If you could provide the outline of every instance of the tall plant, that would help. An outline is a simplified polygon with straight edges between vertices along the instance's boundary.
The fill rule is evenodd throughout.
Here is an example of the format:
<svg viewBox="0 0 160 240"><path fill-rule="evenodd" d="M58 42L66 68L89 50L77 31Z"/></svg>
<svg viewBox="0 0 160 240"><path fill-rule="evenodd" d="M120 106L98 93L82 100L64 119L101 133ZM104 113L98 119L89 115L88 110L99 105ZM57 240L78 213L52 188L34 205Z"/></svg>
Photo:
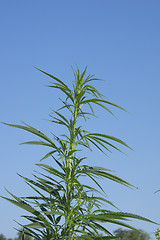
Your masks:
<svg viewBox="0 0 160 240"><path fill-rule="evenodd" d="M22 216L31 222L23 227L34 239L58 240L93 239L109 239L114 238L107 227L107 223L117 224L121 226L133 229L126 220L134 218L151 222L150 220L133 214L116 211L116 212L108 210L106 204L116 207L107 198L104 194L104 190L98 182L97 178L109 179L113 181L132 188L132 185L111 173L108 169L98 166L83 165L83 161L87 158L78 154L84 148L91 150L93 146L104 153L108 151L112 148L122 152L115 144L119 144L128 147L126 143L115 137L102 133L90 132L84 129L79 123L81 118L87 119L91 116L95 118L94 109L95 104L114 116L108 106L112 106L124 110L119 106L104 99L104 96L92 85L93 81L99 81L95 77L90 75L86 76L86 68L81 74L78 68L74 71L74 81L71 89L60 79L39 69L38 70L48 76L54 81L50 83L49 87L57 89L64 94L64 99L60 99L62 106L60 109L54 111L50 116L50 121L66 128L68 134L57 136L53 133L51 138L35 128L23 123L23 125L3 124L13 127L19 128L38 136L41 140L25 142L24 144L46 146L51 149L41 160L51 157L53 161L51 166L41 163L36 166L45 171L33 175L35 179L30 179L20 175L25 181L35 192L35 196L21 197L17 197L8 191L13 199L2 197L21 208L25 209L30 214ZM92 186L85 184L81 182L81 177L88 177L97 185L97 189ZM102 238L102 233L105 234ZM69 112L66 113L65 109Z"/></svg>

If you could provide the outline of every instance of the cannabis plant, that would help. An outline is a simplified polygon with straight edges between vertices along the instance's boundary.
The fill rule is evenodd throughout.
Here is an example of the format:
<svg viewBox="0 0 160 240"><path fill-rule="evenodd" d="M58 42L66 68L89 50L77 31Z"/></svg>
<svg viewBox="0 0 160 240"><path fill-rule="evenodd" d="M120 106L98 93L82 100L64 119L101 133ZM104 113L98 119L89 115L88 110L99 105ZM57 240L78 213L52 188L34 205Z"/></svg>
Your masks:
<svg viewBox="0 0 160 240"><path fill-rule="evenodd" d="M45 161L49 156L53 162L49 165L42 163L36 164L42 171L35 173L32 179L19 175L35 192L34 196L18 197L7 191L14 198L3 198L23 209L27 211L28 215L22 216L30 222L26 225L22 226L27 233L35 239L58 240L93 239L109 239L114 238L107 227L108 223L116 224L133 229L127 222L130 218L134 218L151 222L150 220L133 214L120 212L116 208L115 211L110 211L108 205L114 206L107 198L102 187L98 181L99 178L108 179L131 188L134 186L112 174L109 169L104 168L100 166L83 165L84 160L86 161L87 157L82 155L83 147L91 150L96 148L103 153L111 152L112 149L122 152L117 145L122 145L128 148L126 143L117 138L104 133L90 132L83 128L81 119L87 120L91 117L95 117L95 111L94 106L98 106L114 116L109 106L125 110L119 106L106 100L102 94L94 87L92 83L100 80L92 76L86 74L86 68L81 74L77 66L75 72L73 69L74 79L71 90L66 83L54 76L39 69L37 69L52 79L50 83L49 87L59 90L63 94L64 98L60 99L62 106L57 110L53 110L49 119L52 123L66 128L63 135L57 136L53 133L50 137L33 127L25 123L21 125L5 124L9 126L21 129L31 133L40 139L23 143L29 145L39 145L47 147L50 149L41 160ZM96 188L92 185L84 184L81 179L88 178L98 187Z"/></svg>

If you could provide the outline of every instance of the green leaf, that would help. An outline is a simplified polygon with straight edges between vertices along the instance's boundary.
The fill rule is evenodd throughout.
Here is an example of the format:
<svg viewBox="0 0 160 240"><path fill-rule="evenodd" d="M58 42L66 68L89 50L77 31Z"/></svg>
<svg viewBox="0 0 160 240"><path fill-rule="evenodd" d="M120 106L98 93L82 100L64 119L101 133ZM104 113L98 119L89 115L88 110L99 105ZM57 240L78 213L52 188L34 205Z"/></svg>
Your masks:
<svg viewBox="0 0 160 240"><path fill-rule="evenodd" d="M115 137L109 135L97 133L89 133L89 134L85 136L89 137L93 137L91 136L95 137L96 136L109 139L116 142L121 144L130 149L133 150L133 149L126 144L126 143L119 139Z"/></svg>
<svg viewBox="0 0 160 240"><path fill-rule="evenodd" d="M142 217L138 215L129 213L120 212L116 212L108 211L108 213L103 214L91 215L93 214L89 215L86 215L85 217L90 219L93 220L97 220L104 221L104 222L109 220L112 219L130 218L144 221L156 224L156 223L152 221L147 218Z"/></svg>
<svg viewBox="0 0 160 240"><path fill-rule="evenodd" d="M120 109L127 112L126 110L118 105L111 102L107 101L103 99L91 98L92 99L85 100L82 102L80 103L82 104L91 103L95 103L95 104L100 102L105 103Z"/></svg>
<svg viewBox="0 0 160 240"><path fill-rule="evenodd" d="M36 165L41 167L43 169L51 173L52 174L53 174L64 180L65 179L65 175L59 171L54 168L44 164L36 164Z"/></svg>
<svg viewBox="0 0 160 240"><path fill-rule="evenodd" d="M53 145L53 147L56 147L54 143L44 134L38 130L28 125L23 122L21 122L27 126L18 125L10 124L9 124L2 122L0 123L4 123L2 124L12 127L19 128L34 134L35 135L39 136L40 137Z"/></svg>
<svg viewBox="0 0 160 240"><path fill-rule="evenodd" d="M19 199L18 201L13 200L2 196L0 196L1 197L6 200L19 207L31 213L39 218L39 219L44 220L44 217L39 213L41 212L39 212L28 204L23 201Z"/></svg>
<svg viewBox="0 0 160 240"><path fill-rule="evenodd" d="M52 145L42 141L27 141L29 142L20 143L20 145L25 145L23 144L30 145L39 145L43 146L52 147L53 148L54 147L55 149L55 146Z"/></svg>
<svg viewBox="0 0 160 240"><path fill-rule="evenodd" d="M39 160L41 161L47 158L56 152L56 150L55 150L53 151L52 151L48 153L41 159Z"/></svg>
<svg viewBox="0 0 160 240"><path fill-rule="evenodd" d="M24 226L26 227L34 229L40 228L44 228L45 226L45 224L38 222L34 222L36 223L32 223Z"/></svg>

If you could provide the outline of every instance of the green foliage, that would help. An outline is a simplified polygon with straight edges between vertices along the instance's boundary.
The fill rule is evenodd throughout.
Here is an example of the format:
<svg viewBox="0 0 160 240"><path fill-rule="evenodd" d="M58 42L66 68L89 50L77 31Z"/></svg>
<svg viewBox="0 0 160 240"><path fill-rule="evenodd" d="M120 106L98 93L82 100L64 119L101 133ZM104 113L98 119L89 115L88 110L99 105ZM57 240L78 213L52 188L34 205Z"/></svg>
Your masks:
<svg viewBox="0 0 160 240"><path fill-rule="evenodd" d="M121 240L149 240L150 238L149 234L148 234L145 232L141 230L124 230L120 228L120 229L115 230L114 233L115 237L117 237Z"/></svg>
<svg viewBox="0 0 160 240"><path fill-rule="evenodd" d="M13 240L11 238L7 238L2 234L0 234L0 240ZM15 239L14 238L14 240L15 240Z"/></svg>
<svg viewBox="0 0 160 240"><path fill-rule="evenodd" d="M125 142L115 137L103 133L89 132L80 125L82 119L88 120L90 116L95 117L94 106L96 105L102 108L114 116L109 107L115 107L122 110L125 110L119 106L104 99L104 97L91 83L99 80L90 75L86 76L86 69L81 74L78 69L74 73L74 81L71 89L61 80L39 69L38 70L51 78L53 82L50 83L49 87L56 89L63 93L64 99L60 99L62 106L60 109L54 111L50 116L50 121L67 129L67 133L57 137L53 132L51 138L35 128L24 123L21 125L16 125L4 123L6 125L24 130L34 135L40 139L23 143L24 144L45 146L51 148L41 160L42 161L50 157L53 161L51 165L43 163L36 165L43 171L33 175L34 179L30 179L23 176L19 175L35 192L35 196L17 197L13 194L7 191L12 197L12 199L3 197L5 199L28 212L28 215L22 216L30 222L22 227L35 239L56 240L95 239L113 239L112 233L105 227L110 223L129 228L134 229L132 226L128 225L127 220L134 218L151 222L150 220L133 214L108 210L106 205L115 206L107 198L102 187L98 182L98 179L108 179L131 188L135 187L122 179L112 174L109 169L98 166L83 165L83 161L87 159L84 155L83 157L78 153L84 148L91 150L93 146L103 153L109 152L113 149L122 152L119 146L129 147ZM91 179L97 186L99 190L91 186L81 182L81 177L85 177ZM99 234L103 232L103 237Z"/></svg>
<svg viewBox="0 0 160 240"><path fill-rule="evenodd" d="M156 240L160 240L160 230L159 227L155 233L155 236ZM160 190L158 190L153 193L155 194L160 192Z"/></svg>
<svg viewBox="0 0 160 240"><path fill-rule="evenodd" d="M17 236L18 237L13 240L23 240L21 239L26 240L32 240L32 236L31 238L29 231L23 229L19 230L18 231Z"/></svg>
<svg viewBox="0 0 160 240"><path fill-rule="evenodd" d="M156 239L159 240L160 240L160 232L159 228L158 228L155 234Z"/></svg>
<svg viewBox="0 0 160 240"><path fill-rule="evenodd" d="M8 239L2 234L0 234L0 240L23 240L21 239L28 240L32 240L33 238L28 234L31 234L27 231L22 229L21 230L17 230L18 232L17 233L17 237L12 239L13 238L8 238Z"/></svg>
<svg viewBox="0 0 160 240"><path fill-rule="evenodd" d="M7 240L7 238L2 234L0 234L0 240Z"/></svg>

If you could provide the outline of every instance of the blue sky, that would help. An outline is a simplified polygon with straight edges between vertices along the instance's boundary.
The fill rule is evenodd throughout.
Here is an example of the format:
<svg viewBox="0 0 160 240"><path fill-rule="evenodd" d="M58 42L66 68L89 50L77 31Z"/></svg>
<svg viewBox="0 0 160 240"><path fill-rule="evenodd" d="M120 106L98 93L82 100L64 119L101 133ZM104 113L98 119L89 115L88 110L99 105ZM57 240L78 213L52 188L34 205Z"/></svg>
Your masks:
<svg viewBox="0 0 160 240"><path fill-rule="evenodd" d="M0 121L18 124L21 120L47 133L54 132L58 134L59 130L44 120L50 112L50 107L57 109L59 93L51 89L45 87L50 80L32 67L36 66L55 75L70 85L73 79L71 66L77 64L82 71L88 64L88 72L107 81L98 83L97 87L109 100L118 104L128 110L131 114L113 109L119 120L113 118L97 108L98 119L91 120L87 127L91 130L103 132L120 138L129 144L135 151L125 150L129 157L115 152L108 158L97 152L93 154L88 153L88 162L92 165L101 165L116 171L117 175L137 186L140 190L133 191L117 184L106 181L102 184L110 199L123 211L142 215L160 223L160 195L152 194L160 188L159 170L160 166L159 155L160 141L159 137L160 133L160 115L159 110L160 96L159 92L160 86L160 73L159 69L160 63L160 1L156 0L151 1L145 0L137 1L118 0L56 1L29 0L25 1L6 1L1 2L0 13L0 26L1 32L0 43L0 81L1 85L0 90ZM0 173L0 195L7 196L4 186L17 195L29 194L30 190L16 174L17 172L30 177L36 165L47 149L17 145L21 142L34 139L32 136L20 130L14 129L1 125L0 130L1 134L0 143L1 148L0 155L1 168ZM0 232L9 237L15 237L16 231L12 228L17 226L13 219L22 222L20 216L25 212L0 198ZM142 222L133 221L133 225L149 233L155 232L157 226ZM111 231L118 227L110 226Z"/></svg>

